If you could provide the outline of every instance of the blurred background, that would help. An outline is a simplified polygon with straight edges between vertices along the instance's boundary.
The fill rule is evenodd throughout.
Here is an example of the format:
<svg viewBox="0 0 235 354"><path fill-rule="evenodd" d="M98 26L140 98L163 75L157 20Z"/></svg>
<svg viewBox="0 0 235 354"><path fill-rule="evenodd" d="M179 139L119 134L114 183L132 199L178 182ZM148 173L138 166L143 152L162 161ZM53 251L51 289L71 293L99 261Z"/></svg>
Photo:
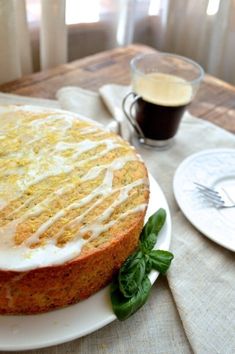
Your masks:
<svg viewBox="0 0 235 354"><path fill-rule="evenodd" d="M201 64L207 72L235 85L235 67L234 62L235 40L235 0L0 0L0 83L7 82L37 71L43 70L93 54L109 49L134 43L141 43L162 51L180 54L193 59Z"/></svg>

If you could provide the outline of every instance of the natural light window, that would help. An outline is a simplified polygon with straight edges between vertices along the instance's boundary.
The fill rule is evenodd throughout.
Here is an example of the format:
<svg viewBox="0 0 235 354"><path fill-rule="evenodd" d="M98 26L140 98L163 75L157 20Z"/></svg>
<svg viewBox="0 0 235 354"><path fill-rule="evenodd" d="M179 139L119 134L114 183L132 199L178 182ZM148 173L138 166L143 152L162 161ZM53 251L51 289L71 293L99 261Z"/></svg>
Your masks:
<svg viewBox="0 0 235 354"><path fill-rule="evenodd" d="M27 19L29 23L37 23L40 21L41 13L41 5L39 0L26 0L27 15Z"/></svg>
<svg viewBox="0 0 235 354"><path fill-rule="evenodd" d="M218 11L219 10L220 0L209 0L208 2L207 11L207 15L211 16L216 14Z"/></svg>
<svg viewBox="0 0 235 354"><path fill-rule="evenodd" d="M99 15L100 11L99 5L100 1L98 0L66 0L66 24L87 23L97 22L101 19Z"/></svg>
<svg viewBox="0 0 235 354"><path fill-rule="evenodd" d="M161 0L151 0L150 2L148 14L151 16L156 16L160 14L161 2Z"/></svg>
<svg viewBox="0 0 235 354"><path fill-rule="evenodd" d="M66 0L66 24L88 23L97 22L100 20L100 10L101 12L100 5L100 0ZM27 8L27 18L29 23L39 23L41 15L41 0L26 0Z"/></svg>

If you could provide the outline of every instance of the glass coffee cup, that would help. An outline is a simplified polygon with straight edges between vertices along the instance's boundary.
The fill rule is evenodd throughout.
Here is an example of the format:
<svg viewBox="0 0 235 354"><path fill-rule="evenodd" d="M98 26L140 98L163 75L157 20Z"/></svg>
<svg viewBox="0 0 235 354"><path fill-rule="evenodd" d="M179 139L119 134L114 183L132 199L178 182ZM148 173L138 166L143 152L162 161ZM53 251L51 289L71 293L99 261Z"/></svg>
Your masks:
<svg viewBox="0 0 235 354"><path fill-rule="evenodd" d="M133 127L140 142L149 146L157 148L165 148L171 145L178 130L183 115L186 109L194 97L204 76L204 72L200 65L190 59L177 55L166 53L151 53L141 55L134 58L130 63L132 78L132 91L126 95L123 101L123 110L126 116Z"/></svg>

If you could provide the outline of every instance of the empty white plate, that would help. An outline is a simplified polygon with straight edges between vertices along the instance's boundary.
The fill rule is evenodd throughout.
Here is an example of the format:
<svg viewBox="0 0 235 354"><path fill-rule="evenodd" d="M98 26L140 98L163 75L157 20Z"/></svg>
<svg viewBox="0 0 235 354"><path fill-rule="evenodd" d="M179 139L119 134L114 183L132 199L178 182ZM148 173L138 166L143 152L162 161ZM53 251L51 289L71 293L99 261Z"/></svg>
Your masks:
<svg viewBox="0 0 235 354"><path fill-rule="evenodd" d="M213 149L211 150L204 150L198 153L191 155L182 162L176 171L173 184L175 198L179 206L186 217L193 225L207 237L224 247L235 252L235 208L225 208L217 209L204 199L195 186L194 181L208 187L212 187L219 191L226 193L235 203L235 149Z"/></svg>

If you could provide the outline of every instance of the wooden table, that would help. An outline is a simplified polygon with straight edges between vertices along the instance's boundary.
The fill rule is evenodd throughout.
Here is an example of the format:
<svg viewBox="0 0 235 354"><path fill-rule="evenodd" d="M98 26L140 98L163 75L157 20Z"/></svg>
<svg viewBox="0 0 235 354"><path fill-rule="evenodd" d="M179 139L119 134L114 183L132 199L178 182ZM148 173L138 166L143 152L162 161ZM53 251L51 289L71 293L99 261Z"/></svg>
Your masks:
<svg viewBox="0 0 235 354"><path fill-rule="evenodd" d="M62 86L73 85L96 91L101 85L109 83L128 84L130 80L129 61L136 55L145 52L153 51L152 48L141 45L130 45L130 46L107 51L94 55L63 65L58 66L52 69L30 75L6 84L0 85L0 91L4 92L35 97L50 98L55 98L56 91ZM234 133L235 133L235 87L216 78L207 74L203 83L194 101L191 105L189 111L196 116L212 122Z"/></svg>

